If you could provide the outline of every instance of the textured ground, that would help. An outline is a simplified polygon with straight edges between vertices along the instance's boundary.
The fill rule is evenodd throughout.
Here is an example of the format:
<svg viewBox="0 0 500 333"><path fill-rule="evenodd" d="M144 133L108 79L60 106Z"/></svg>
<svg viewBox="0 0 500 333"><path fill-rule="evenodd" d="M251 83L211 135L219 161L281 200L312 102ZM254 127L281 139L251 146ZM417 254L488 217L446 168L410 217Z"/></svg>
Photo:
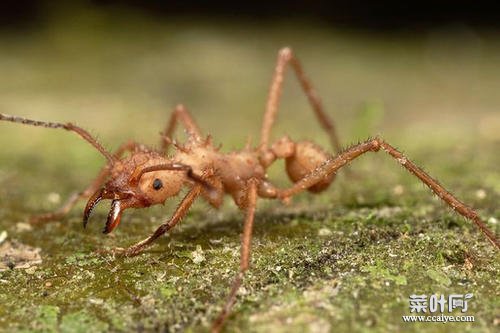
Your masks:
<svg viewBox="0 0 500 333"><path fill-rule="evenodd" d="M438 31L424 36L379 36L322 30L309 24L256 27L152 21L130 15L125 21L105 13L89 11L74 20L62 15L40 32L0 35L0 70L0 112L48 120L73 121L95 132L107 147L115 147L130 137L154 145L172 106L181 101L191 108L200 125L228 150L242 146L250 135L256 141L267 89L278 47L292 45L315 83L346 144L378 133L401 149L466 202L475 207L498 234L500 187L500 94L500 44L495 36L463 29ZM341 175L332 188L320 196L301 195L288 207L262 200L256 221L252 266L227 327L228 332L395 332L496 331L499 324L499 256L470 222L454 214L385 155L372 153L353 165L354 179ZM0 238L40 248L42 263L27 269L8 269L0 272L0 330L49 332L150 331L204 331L220 309L238 263L241 215L230 201L217 213L200 202L174 232L140 257L121 259L91 254L97 248L129 245L147 235L171 212L174 204L125 214L122 224L110 237L100 234L106 214L106 205L97 210L87 231L81 227L81 204L62 222L31 228L24 223L31 214L52 210L74 189L80 189L90 181L104 162L89 146L69 134L0 123ZM415 293L428 294L474 293L467 315L475 315L476 323L436 324L402 324L401 315L409 314L408 296ZM277 135L287 133L296 138L310 138L326 144L296 83L287 83ZM269 173L281 185L287 184L280 164Z"/></svg>

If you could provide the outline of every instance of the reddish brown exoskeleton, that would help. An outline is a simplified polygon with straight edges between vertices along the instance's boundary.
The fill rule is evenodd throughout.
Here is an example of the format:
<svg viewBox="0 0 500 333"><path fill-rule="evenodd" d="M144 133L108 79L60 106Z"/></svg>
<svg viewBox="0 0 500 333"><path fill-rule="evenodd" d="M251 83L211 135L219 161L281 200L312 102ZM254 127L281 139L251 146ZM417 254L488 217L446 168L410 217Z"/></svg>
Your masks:
<svg viewBox="0 0 500 333"><path fill-rule="evenodd" d="M486 226L475 211L463 203L391 145L380 138L374 138L342 150L332 122L323 109L320 99L305 75L300 64L289 48L284 48L279 53L264 116L260 144L256 147L248 146L239 152L223 153L213 146L209 137L204 137L193 119L183 105L176 106L162 137L162 150L155 151L133 142L126 143L113 154L106 151L88 132L72 124L35 121L23 118L0 114L1 120L51 128L59 128L75 132L91 144L107 159L107 163L93 183L83 191L70 197L66 204L56 212L35 217L33 221L37 222L58 219L67 214L79 199L89 198L84 212L83 223L87 224L91 212L98 202L104 199L112 199L104 233L109 233L119 224L124 210L128 208L141 208L162 203L175 196L186 186L190 189L170 219L165 222L149 237L125 249L119 247L113 251L128 256L137 255L156 239L171 229L184 217L196 198L202 197L216 209L221 205L225 194L230 194L235 202L246 214L242 239L240 267L223 310L212 326L215 332L221 328L231 309L245 272L249 267L252 232L257 198L288 200L302 191L317 193L326 189L334 179L337 171L358 157L368 152L385 152L426 185L451 208L474 223L495 248L499 249L499 243L494 234ZM320 124L329 136L336 155L332 155L314 143L307 141L296 142L286 136L270 144L270 133L277 114L285 71L289 64L294 70ZM284 159L288 176L294 183L290 188L282 189L275 187L267 177L266 169L278 159ZM171 139L178 122L184 126L189 138L182 146ZM176 152L169 156L166 152L173 143ZM121 157L127 151L131 154L127 157Z"/></svg>

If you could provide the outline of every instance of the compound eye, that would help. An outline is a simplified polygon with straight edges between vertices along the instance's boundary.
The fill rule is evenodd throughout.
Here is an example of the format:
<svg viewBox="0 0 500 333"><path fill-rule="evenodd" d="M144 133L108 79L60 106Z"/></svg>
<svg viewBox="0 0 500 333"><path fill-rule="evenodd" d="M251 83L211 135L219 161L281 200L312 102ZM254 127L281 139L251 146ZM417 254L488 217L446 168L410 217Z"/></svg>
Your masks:
<svg viewBox="0 0 500 333"><path fill-rule="evenodd" d="M163 184L161 180L157 178L153 182L153 188L156 190L160 190L163 186Z"/></svg>

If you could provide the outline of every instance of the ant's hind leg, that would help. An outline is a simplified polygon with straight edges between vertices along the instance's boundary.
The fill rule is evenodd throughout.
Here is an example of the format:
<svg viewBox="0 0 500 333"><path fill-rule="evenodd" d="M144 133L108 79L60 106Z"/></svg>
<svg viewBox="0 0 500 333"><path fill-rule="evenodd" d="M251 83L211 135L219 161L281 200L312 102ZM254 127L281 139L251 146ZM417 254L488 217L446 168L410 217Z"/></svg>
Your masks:
<svg viewBox="0 0 500 333"><path fill-rule="evenodd" d="M166 151L170 143L172 143L172 136L178 122L182 124L187 132L188 136L196 138L201 138L201 131L186 107L181 104L177 105L172 113L168 123L162 136L161 147L162 145L162 150Z"/></svg>
<svg viewBox="0 0 500 333"><path fill-rule="evenodd" d="M321 181L325 176L333 174L353 160L362 155L370 151L377 152L381 150L384 151L397 161L402 166L433 191L438 197L459 214L475 223L476 225L495 248L500 249L500 244L495 235L482 221L476 211L459 200L451 193L442 186L438 181L434 179L395 148L380 138L374 138L353 146L331 159L326 161L323 165L303 178L287 189L278 191L277 197L281 199L287 199L307 189Z"/></svg>
<svg viewBox="0 0 500 333"><path fill-rule="evenodd" d="M264 115L261 133L260 149L264 152L268 150L271 130L277 116L281 93L283 88L283 84L286 68L288 64L292 67L298 79L303 90L306 95L319 122L328 135L332 146L336 153L341 152L341 147L335 127L334 123L324 110L321 100L312 85L310 81L305 74L299 61L294 55L291 49L287 47L279 51L278 57L266 105L266 110Z"/></svg>
<svg viewBox="0 0 500 333"><path fill-rule="evenodd" d="M72 193L65 203L60 208L53 212L37 215L30 217L30 223L39 223L51 221L56 221L64 218L78 202L79 200L88 198L100 188L109 174L109 164L103 167L93 182L85 189L81 192L76 192ZM139 145L131 140L118 148L113 155L114 158L119 158L127 151L133 151Z"/></svg>

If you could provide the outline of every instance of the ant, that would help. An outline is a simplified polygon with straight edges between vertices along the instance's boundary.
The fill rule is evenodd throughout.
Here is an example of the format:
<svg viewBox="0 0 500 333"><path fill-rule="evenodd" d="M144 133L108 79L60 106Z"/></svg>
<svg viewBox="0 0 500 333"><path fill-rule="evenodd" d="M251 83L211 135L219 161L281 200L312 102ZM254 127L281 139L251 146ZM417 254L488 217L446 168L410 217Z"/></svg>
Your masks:
<svg viewBox="0 0 500 333"><path fill-rule="evenodd" d="M83 217L83 226L87 225L92 210L103 199L111 199L111 206L103 233L109 233L120 224L123 211L128 208L142 208L164 203L168 199L175 196L186 186L190 189L171 217L150 236L127 248L115 248L111 252L134 257L181 221L195 200L200 196L216 209L221 206L225 194L231 195L237 206L245 212L239 272L236 276L224 307L212 327L212 331L217 332L221 329L231 310L245 273L249 268L252 231L258 198L277 199L287 202L296 194L306 191L317 193L324 191L333 181L338 171L360 156L368 152L385 152L432 190L440 198L455 211L474 223L497 250L500 245L494 233L488 229L474 210L459 200L439 183L395 148L381 138L376 137L342 150L333 122L324 110L320 99L290 48L283 48L279 52L268 96L261 132L260 144L256 147L247 146L239 152L223 153L212 145L210 136L204 137L188 110L182 105L176 106L161 137L161 150L153 150L135 142L128 142L121 146L113 153L108 152L100 143L85 130L73 124L37 121L19 117L0 114L0 120L55 129L63 129L74 132L88 142L106 158L107 163L92 184L80 193L73 194L61 208L53 213L33 217L31 221L36 222L60 219L65 216L80 199L88 198ZM293 69L319 123L328 135L336 155L331 154L311 141L293 141L287 135L271 143L270 134L277 115L286 70L289 65ZM266 176L266 169L278 159L284 159L287 173L294 185L286 189L276 188ZM171 139L178 122L183 126L188 136L187 141L182 145ZM175 147L174 155L166 155L170 145ZM131 154L127 157L122 156L127 152Z"/></svg>

